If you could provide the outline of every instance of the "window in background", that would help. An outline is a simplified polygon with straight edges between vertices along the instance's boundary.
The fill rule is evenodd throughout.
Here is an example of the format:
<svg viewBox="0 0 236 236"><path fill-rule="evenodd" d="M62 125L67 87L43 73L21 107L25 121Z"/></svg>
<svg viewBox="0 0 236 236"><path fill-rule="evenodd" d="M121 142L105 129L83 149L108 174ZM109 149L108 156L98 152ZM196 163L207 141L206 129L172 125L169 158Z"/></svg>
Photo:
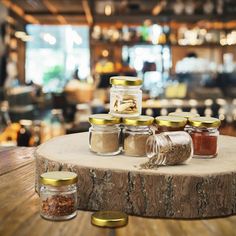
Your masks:
<svg viewBox="0 0 236 236"><path fill-rule="evenodd" d="M168 45L162 46L164 45L138 45L130 47L123 47L122 55L124 62L128 57L130 62L130 66L138 72L139 76L143 77L144 81L143 85L145 90L149 90L153 95L153 96L157 96L163 92L163 88L166 81L169 77L169 71L171 67L171 54L170 49Z"/></svg>
<svg viewBox="0 0 236 236"><path fill-rule="evenodd" d="M82 79L85 79L90 73L90 62L89 39L89 28L86 26L80 26L76 27L72 26L51 26L29 25L27 27L27 33L32 36L32 40L27 42L26 49L26 82L32 81L37 84L43 85L44 91L47 92L54 92L61 91L67 81L75 77Z"/></svg>

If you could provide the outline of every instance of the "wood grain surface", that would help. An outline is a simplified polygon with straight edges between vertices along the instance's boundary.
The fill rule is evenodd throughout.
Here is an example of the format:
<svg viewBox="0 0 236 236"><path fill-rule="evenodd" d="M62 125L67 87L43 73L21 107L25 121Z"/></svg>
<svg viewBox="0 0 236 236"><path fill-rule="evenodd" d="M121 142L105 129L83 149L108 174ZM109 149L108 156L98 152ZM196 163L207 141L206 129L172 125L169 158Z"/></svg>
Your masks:
<svg viewBox="0 0 236 236"><path fill-rule="evenodd" d="M203 220L182 220L160 219L155 219L129 216L129 222L126 227L115 230L114 235L110 229L105 229L92 226L90 222L92 212L78 211L77 217L69 221L59 222L53 222L42 219L39 214L39 198L34 190L35 168L35 161L32 152L35 150L31 148L17 148L8 150L0 150L0 236L46 236L66 236L70 235L87 236L104 236L108 235L127 236L188 236L192 235L211 236L236 236L236 216L222 218Z"/></svg>
<svg viewBox="0 0 236 236"><path fill-rule="evenodd" d="M219 153L216 159L192 159L190 163L186 165L182 165L165 167L161 167L156 170L143 170L139 168L140 164L148 160L146 157L141 158L129 157L121 155L113 157L101 156L97 156L88 151L88 134L86 133L75 134L63 136L53 139L39 147L35 152L36 160L36 190L38 190L39 184L39 177L41 173L54 170L66 170L78 173L78 191L79 209L86 210L120 210L132 215L152 217L181 218L204 218L224 216L236 214L236 137L220 136L219 141Z"/></svg>

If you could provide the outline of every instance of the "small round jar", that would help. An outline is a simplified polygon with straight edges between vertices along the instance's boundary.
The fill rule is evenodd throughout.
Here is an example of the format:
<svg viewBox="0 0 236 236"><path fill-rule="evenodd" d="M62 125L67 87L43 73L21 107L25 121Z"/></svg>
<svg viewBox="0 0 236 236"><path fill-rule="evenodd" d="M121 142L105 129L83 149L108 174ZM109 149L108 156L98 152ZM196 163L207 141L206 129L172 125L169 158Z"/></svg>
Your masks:
<svg viewBox="0 0 236 236"><path fill-rule="evenodd" d="M43 173L40 177L40 181L41 185L40 190L40 213L43 218L50 220L67 220L72 218L76 216L77 212L77 184L78 178L76 173L72 172L58 171L50 172Z"/></svg>
<svg viewBox="0 0 236 236"><path fill-rule="evenodd" d="M110 114L114 116L123 117L136 117L140 115L141 114L142 104L142 92L141 90L142 80L136 77L122 76L116 76L110 78L110 82L112 86L111 90L110 91Z"/></svg>
<svg viewBox="0 0 236 236"><path fill-rule="evenodd" d="M192 138L194 147L194 157L201 158L212 158L217 156L218 150L218 139L219 133L218 129L220 125L220 120L215 118L209 117L195 117L197 118L193 118L189 119L189 123L190 127L189 132Z"/></svg>
<svg viewBox="0 0 236 236"><path fill-rule="evenodd" d="M91 126L89 130L89 146L90 150L98 155L116 155L120 153L122 149L120 140L121 136L121 129L119 126L120 122L120 118L111 116L112 115L106 114L94 114L96 115L92 115L89 117L89 121L91 124Z"/></svg>
<svg viewBox="0 0 236 236"><path fill-rule="evenodd" d="M187 123L184 129L184 131L188 132L190 127L188 123L189 123L189 119L192 118L199 117L200 115L196 113L186 112L172 112L167 115L169 116L180 117L185 118L187 119Z"/></svg>
<svg viewBox="0 0 236 236"><path fill-rule="evenodd" d="M171 131L184 131L185 126L187 123L187 119L186 119L182 117L168 116L159 116L155 118L155 122L154 122L156 126L156 133L159 133Z"/></svg>
<svg viewBox="0 0 236 236"><path fill-rule="evenodd" d="M154 118L149 116L140 116L136 118L124 118L123 121L124 126L123 133L123 150L125 155L131 156L135 156L137 157L146 155L146 149L145 151L146 142L148 138L152 133L150 126L152 125Z"/></svg>
<svg viewBox="0 0 236 236"><path fill-rule="evenodd" d="M173 165L184 164L188 162L192 158L193 152L193 147L192 140L190 136L187 132L181 131L174 132L164 132L160 134L150 136L147 141L146 146L146 155L151 159L143 165L143 167L152 169L157 167L161 165Z"/></svg>

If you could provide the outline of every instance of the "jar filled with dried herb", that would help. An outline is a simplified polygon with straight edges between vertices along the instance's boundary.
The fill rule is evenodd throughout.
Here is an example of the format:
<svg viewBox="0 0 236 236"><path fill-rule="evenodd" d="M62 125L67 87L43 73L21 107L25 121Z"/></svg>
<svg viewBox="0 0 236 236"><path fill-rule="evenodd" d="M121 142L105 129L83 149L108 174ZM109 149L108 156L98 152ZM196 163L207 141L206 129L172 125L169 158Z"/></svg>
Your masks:
<svg viewBox="0 0 236 236"><path fill-rule="evenodd" d="M116 76L110 78L110 82L112 85L112 87L110 91L110 114L114 116L125 117L136 117L140 115L141 114L142 100L142 92L141 90L142 80L136 77L122 76Z"/></svg>
<svg viewBox="0 0 236 236"><path fill-rule="evenodd" d="M181 131L174 132L164 132L160 134L153 135L148 138L146 145L146 153L149 158L148 162L142 164L140 168L150 169L154 169L162 165L173 165L184 164L188 162L192 157L193 153L193 149L192 140L190 136L187 132Z"/></svg>
<svg viewBox="0 0 236 236"><path fill-rule="evenodd" d="M218 129L221 123L219 119L210 117L195 117L197 118L192 118L189 120L190 130L189 128L189 133L191 136L193 141L194 151L194 157L203 158L212 158L217 156L218 148L218 139L219 133Z"/></svg>
<svg viewBox="0 0 236 236"><path fill-rule="evenodd" d="M146 142L148 138L152 133L150 126L152 125L154 118L149 116L140 116L136 118L124 118L123 121L124 125L123 136L124 134L123 141L123 150L125 155L132 156L145 156L146 152L145 148L146 146Z"/></svg>
<svg viewBox="0 0 236 236"><path fill-rule="evenodd" d="M171 131L184 131L184 129L187 123L187 119L183 117L167 116L159 116L155 118L155 122L154 123L156 127L156 133L159 133Z"/></svg>
<svg viewBox="0 0 236 236"><path fill-rule="evenodd" d="M72 218L76 216L77 212L77 183L78 179L77 174L73 172L58 171L49 172L43 173L40 177L41 188L40 189L40 213L43 218L50 220L67 220Z"/></svg>
<svg viewBox="0 0 236 236"><path fill-rule="evenodd" d="M89 117L89 121L91 124L91 126L89 130L89 147L91 151L99 155L115 155L120 153L122 149L120 139L121 129L119 126L120 122L120 118L111 116L112 115L106 114L94 114L96 115L92 115Z"/></svg>

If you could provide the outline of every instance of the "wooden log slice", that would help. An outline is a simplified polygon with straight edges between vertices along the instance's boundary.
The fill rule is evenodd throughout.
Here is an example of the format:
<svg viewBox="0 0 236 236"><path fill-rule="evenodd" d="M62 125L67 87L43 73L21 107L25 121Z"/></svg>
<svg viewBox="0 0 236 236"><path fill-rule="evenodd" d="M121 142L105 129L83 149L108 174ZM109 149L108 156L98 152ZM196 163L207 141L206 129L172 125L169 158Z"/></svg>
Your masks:
<svg viewBox="0 0 236 236"><path fill-rule="evenodd" d="M138 165L147 161L146 157L139 158L120 155L111 157L93 155L88 148L88 133L81 133L58 137L47 142L38 147L35 153L36 159L36 189L38 192L39 186L39 174L49 171L63 170L76 172L78 175L78 197L79 203L78 208L84 210L120 210L133 215L152 217L185 218L195 218L216 217L236 214L236 138L227 136L220 136L219 141L219 153L216 159L192 159L189 164L176 166L161 167L156 170L141 170Z"/></svg>

